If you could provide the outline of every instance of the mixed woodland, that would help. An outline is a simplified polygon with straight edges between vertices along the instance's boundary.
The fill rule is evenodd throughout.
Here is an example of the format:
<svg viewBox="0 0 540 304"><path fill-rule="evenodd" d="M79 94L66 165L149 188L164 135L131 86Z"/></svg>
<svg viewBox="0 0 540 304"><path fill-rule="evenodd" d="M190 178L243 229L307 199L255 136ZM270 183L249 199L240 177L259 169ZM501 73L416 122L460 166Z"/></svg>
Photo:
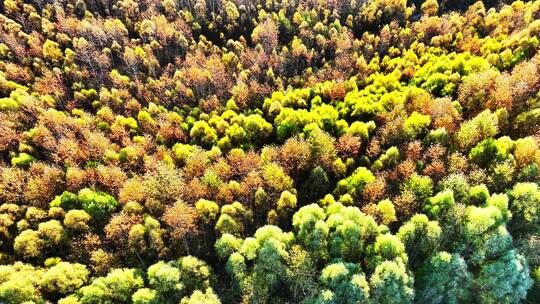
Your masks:
<svg viewBox="0 0 540 304"><path fill-rule="evenodd" d="M540 303L540 1L394 0L5 0L0 1L0 304L210 304L224 303L384 304L419 303Z"/></svg>

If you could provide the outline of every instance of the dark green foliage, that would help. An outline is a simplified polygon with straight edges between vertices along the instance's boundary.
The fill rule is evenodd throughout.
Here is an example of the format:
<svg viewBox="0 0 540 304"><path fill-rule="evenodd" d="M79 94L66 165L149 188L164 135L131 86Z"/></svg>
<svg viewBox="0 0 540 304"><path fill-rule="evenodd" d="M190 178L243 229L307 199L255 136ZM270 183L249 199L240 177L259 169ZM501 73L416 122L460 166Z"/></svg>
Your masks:
<svg viewBox="0 0 540 304"><path fill-rule="evenodd" d="M416 275L417 279L416 284L418 287L418 292L416 296L417 303L462 303L471 301L472 276L467 267L466 263L462 257L456 254L451 254L447 252L437 252L430 258L426 260Z"/></svg>
<svg viewBox="0 0 540 304"><path fill-rule="evenodd" d="M470 151L469 155L469 159L480 166L485 167L491 164L496 162L500 162L504 161L510 157L508 149L510 149L505 145L505 141L497 140L490 138L485 140L484 140L478 144Z"/></svg>
<svg viewBox="0 0 540 304"><path fill-rule="evenodd" d="M502 301L506 303L518 303L526 297L527 291L532 286L532 281L529 275L529 269L524 257L512 250L511 250L496 260L482 265L479 276L474 283L477 286L482 286L479 293L474 295L478 302L485 303L496 303Z"/></svg>
<svg viewBox="0 0 540 304"><path fill-rule="evenodd" d="M326 302L325 298L331 293L334 300L333 303L341 303L345 304L362 302L367 300L369 296L369 285L364 275L358 272L358 265L352 264L337 263L328 265L322 270L320 278L321 285L325 289L317 301L317 303L324 303Z"/></svg>
<svg viewBox="0 0 540 304"><path fill-rule="evenodd" d="M437 221L429 221L425 215L421 214L417 214L401 226L397 234L401 241L405 244L405 248L411 265L418 265L430 257L440 245L442 231Z"/></svg>
<svg viewBox="0 0 540 304"><path fill-rule="evenodd" d="M99 223L103 223L108 216L118 209L119 205L114 197L106 193L85 188L79 191L77 195L68 191L66 191L54 199L50 204L51 207L60 207L66 210L81 208L89 214L93 220Z"/></svg>
<svg viewBox="0 0 540 304"><path fill-rule="evenodd" d="M94 219L99 222L105 221L105 218L115 211L119 205L115 198L108 194L103 192L97 192L86 188L79 191L78 195L78 199L83 209Z"/></svg>

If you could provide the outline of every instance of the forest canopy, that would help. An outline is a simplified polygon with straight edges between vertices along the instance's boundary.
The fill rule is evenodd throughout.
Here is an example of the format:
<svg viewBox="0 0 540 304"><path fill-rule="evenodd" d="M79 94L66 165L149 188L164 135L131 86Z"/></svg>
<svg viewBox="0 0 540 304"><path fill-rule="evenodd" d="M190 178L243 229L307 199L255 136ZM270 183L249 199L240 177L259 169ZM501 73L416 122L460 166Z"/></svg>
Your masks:
<svg viewBox="0 0 540 304"><path fill-rule="evenodd" d="M470 303L539 303L540 289L540 1L371 0L64 0L1 0L0 5L0 304L171 304L266 303L343 304Z"/></svg>

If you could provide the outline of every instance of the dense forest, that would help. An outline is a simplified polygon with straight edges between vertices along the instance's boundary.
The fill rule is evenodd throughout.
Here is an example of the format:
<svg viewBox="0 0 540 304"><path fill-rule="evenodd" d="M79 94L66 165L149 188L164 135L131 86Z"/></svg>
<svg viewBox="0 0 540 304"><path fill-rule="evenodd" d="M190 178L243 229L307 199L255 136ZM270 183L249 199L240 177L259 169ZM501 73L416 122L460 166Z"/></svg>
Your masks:
<svg viewBox="0 0 540 304"><path fill-rule="evenodd" d="M495 303L540 303L540 1L375 0L1 0L0 13L0 304L130 304L302 303L306 304Z"/></svg>

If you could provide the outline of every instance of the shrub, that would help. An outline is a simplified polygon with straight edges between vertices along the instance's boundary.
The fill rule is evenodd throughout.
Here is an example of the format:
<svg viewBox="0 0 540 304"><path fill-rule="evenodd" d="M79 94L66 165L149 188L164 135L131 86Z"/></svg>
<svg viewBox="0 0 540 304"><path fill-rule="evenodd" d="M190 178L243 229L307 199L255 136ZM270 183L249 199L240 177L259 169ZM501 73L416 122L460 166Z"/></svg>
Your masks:
<svg viewBox="0 0 540 304"><path fill-rule="evenodd" d="M37 160L36 158L31 155L28 154L23 152L16 156L11 159L11 164L14 166L27 167L33 162Z"/></svg>

